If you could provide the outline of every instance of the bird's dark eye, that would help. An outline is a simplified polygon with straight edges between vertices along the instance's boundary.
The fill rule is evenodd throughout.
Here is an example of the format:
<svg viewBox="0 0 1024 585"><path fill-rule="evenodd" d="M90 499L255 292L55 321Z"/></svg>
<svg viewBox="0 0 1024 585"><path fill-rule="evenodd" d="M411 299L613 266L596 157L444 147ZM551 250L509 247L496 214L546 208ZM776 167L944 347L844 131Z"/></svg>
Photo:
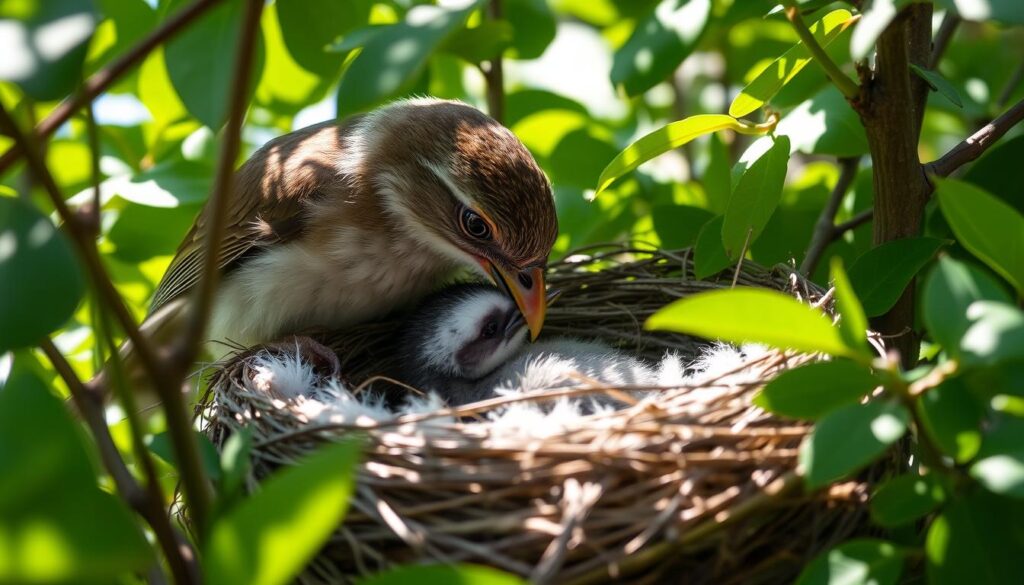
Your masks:
<svg viewBox="0 0 1024 585"><path fill-rule="evenodd" d="M493 319L489 319L484 325L481 330L480 334L480 338L485 339L490 339L495 337L498 331L499 327L497 320Z"/></svg>
<svg viewBox="0 0 1024 585"><path fill-rule="evenodd" d="M463 209L461 217L461 225L464 232L471 237L481 240L487 240L491 238L491 232L490 227L486 221L478 214L470 209Z"/></svg>

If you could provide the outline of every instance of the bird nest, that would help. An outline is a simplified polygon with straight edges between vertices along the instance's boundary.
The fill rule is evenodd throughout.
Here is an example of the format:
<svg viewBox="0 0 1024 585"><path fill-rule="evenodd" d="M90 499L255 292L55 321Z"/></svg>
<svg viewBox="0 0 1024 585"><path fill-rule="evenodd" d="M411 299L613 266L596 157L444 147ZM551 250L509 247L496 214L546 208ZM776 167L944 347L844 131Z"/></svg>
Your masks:
<svg viewBox="0 0 1024 585"><path fill-rule="evenodd" d="M254 380L265 351L251 350L236 356L214 373L202 412L206 432L218 446L240 427L248 426L255 437L250 490L275 469L298 460L322 444L361 434L365 446L347 518L299 580L306 583L343 582L405 562L470 562L490 565L541 583L588 583L624 580L700 583L773 583L790 581L814 554L865 527L865 484L854 482L812 494L803 493L797 470L798 447L809 431L808 425L777 418L752 405L751 397L772 376L815 357L749 348L711 366L698 360L712 344L680 335L643 331L642 324L652 313L681 296L734 285L775 288L829 311L830 295L785 266L768 269L748 263L708 280L694 279L690 253L607 247L576 254L551 266L548 283L564 295L549 310L544 335L599 339L631 353L658 360L667 350L698 363L685 382L672 387L612 388L590 379L537 394L504 396L450 409L426 402L389 417L372 416L325 424L297 401L281 399ZM340 391L367 385L380 361L389 359L387 344L395 324L385 321L322 339L339 352L347 378ZM539 408L510 421L515 406L595 393L610 395L627 403L623 408L584 414Z"/></svg>

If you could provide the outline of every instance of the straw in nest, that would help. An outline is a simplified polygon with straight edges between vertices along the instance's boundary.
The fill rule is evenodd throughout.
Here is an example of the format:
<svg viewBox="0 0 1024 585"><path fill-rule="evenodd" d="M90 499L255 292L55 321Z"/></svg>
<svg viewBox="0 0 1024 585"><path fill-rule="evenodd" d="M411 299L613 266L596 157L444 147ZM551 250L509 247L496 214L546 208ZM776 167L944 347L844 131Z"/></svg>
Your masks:
<svg viewBox="0 0 1024 585"><path fill-rule="evenodd" d="M730 285L732 274L720 281L695 281L688 253L614 247L572 257L551 267L549 282L564 294L548 315L544 333L598 339L632 353L656 359L670 349L697 365L667 388L612 388L589 381L536 394L504 396L449 410L435 398L414 399L398 412L347 390L379 373L395 322L381 322L333 337L325 336L342 357L346 381L321 381L288 356L249 351L226 363L211 379L212 396L204 405L205 429L217 445L242 426L251 428L255 441L251 489L275 468L292 463L325 442L341 440L357 429L367 440L349 515L300 581L307 583L342 582L404 562L482 562L540 582L587 583L630 578L710 583L769 583L787 581L817 550L863 527L863 488L853 485L808 499L798 493L797 448L809 429L804 425L778 419L751 405L750 396L780 371L813 358L753 348L744 353L682 336L642 331L645 318L673 300L697 292ZM809 303L827 304L827 294L784 266L769 270L747 263L736 277L739 284L784 290ZM599 393L622 394L644 392L626 408L581 415L565 397ZM543 409L532 405L561 400L563 406Z"/></svg>

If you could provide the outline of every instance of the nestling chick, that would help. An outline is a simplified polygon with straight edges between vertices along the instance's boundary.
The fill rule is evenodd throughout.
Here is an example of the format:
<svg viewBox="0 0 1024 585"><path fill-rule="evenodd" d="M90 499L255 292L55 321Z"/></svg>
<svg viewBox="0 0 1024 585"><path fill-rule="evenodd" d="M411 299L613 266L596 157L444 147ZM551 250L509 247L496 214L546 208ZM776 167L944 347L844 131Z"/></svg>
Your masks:
<svg viewBox="0 0 1024 585"><path fill-rule="evenodd" d="M402 381L420 389L437 392L451 405L465 404L496 396L501 390L531 391L578 384L581 376L615 386L659 384L660 372L666 365L656 368L600 343L566 338L554 338L527 345L525 325L513 301L492 286L465 284L451 286L427 298L416 310L403 329L400 340L405 368L400 377ZM682 371L675 357L667 356L677 371Z"/></svg>
<svg viewBox="0 0 1024 585"><path fill-rule="evenodd" d="M220 264L225 275L216 298L209 338L253 345L312 327L336 329L372 319L420 297L464 266L491 278L513 299L534 338L543 324L546 306L543 270L558 231L550 184L527 150L511 132L475 108L460 103L433 99L400 101L341 122L325 122L276 138L255 153L237 172ZM199 278L209 219L204 209L183 242L157 290L152 311L189 292Z"/></svg>

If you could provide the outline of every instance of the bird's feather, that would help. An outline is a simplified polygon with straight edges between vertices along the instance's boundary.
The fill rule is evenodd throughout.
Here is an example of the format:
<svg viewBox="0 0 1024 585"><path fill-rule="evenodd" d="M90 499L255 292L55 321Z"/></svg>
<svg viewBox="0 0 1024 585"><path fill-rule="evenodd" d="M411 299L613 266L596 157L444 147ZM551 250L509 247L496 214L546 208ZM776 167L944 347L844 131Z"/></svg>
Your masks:
<svg viewBox="0 0 1024 585"><path fill-rule="evenodd" d="M312 126L280 137L270 142L253 155L236 173L234 187L228 209L227 225L221 238L221 252L218 267L225 272L232 270L262 246L291 241L301 235L305 226L306 210L309 203L324 195L324 189L343 189L348 185L338 177L338 160L345 157L345 136L359 119L355 117L340 125L332 121ZM202 271L209 220L208 206L201 213L184 239L157 289L151 308L151 312L191 290L198 280Z"/></svg>

